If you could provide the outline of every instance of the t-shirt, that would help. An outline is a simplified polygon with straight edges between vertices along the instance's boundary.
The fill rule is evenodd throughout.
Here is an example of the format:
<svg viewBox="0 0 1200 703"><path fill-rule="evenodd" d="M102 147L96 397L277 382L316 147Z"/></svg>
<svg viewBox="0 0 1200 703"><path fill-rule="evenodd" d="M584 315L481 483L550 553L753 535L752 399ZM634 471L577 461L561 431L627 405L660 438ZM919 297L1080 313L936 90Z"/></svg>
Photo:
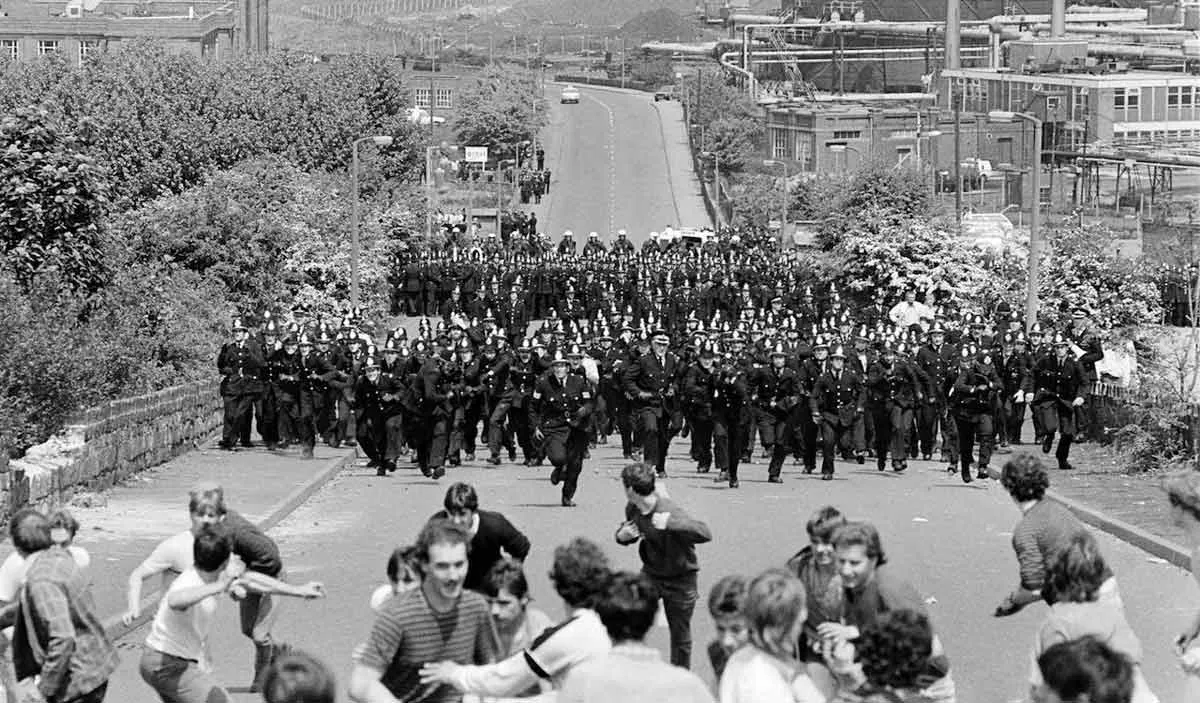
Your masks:
<svg viewBox="0 0 1200 703"><path fill-rule="evenodd" d="M810 678L804 673L799 664L787 664L752 645L745 645L737 650L728 662L719 684L719 698L722 703L824 703L825 698Z"/></svg>
<svg viewBox="0 0 1200 703"><path fill-rule="evenodd" d="M208 670L207 639L219 601L218 596L211 596L184 610L177 610L169 606L169 596L184 589L205 585L204 581L195 568L189 567L172 583L165 596L161 599L146 642L147 647L177 657L197 662L203 670Z"/></svg>
<svg viewBox="0 0 1200 703"><path fill-rule="evenodd" d="M542 632L527 649L493 665L460 667L454 676L455 685L460 689L487 696L515 696L529 689L540 681L552 684L556 688L561 688L567 675L574 666L611 651L611 641L597 614L589 609L580 609L573 612L569 619Z"/></svg>
<svg viewBox="0 0 1200 703"><path fill-rule="evenodd" d="M152 573L162 573L164 585L172 576L180 574L193 566L193 552L194 536L190 529L174 535L159 543L143 563L147 570Z"/></svg>
<svg viewBox="0 0 1200 703"><path fill-rule="evenodd" d="M578 663L611 650L611 639L595 611L588 609L576 610L571 618L556 626L544 630L524 653L525 659L531 670L541 678L552 682L556 688L561 687L570 668Z"/></svg>
<svg viewBox="0 0 1200 703"><path fill-rule="evenodd" d="M458 702L462 696L450 685L421 685L419 678L420 667L429 662L452 661L461 664L486 664L496 656L496 637L488 603L480 594L465 590L455 606L446 612L437 612L430 606L423 587L390 598L382 607L358 660L363 665L382 672L381 683L400 701L429 703Z"/></svg>
<svg viewBox="0 0 1200 703"><path fill-rule="evenodd" d="M613 647L608 654L593 658L573 668L557 698L556 703L713 703L713 696L701 679L690 671L663 661L661 652L640 643L624 643Z"/></svg>

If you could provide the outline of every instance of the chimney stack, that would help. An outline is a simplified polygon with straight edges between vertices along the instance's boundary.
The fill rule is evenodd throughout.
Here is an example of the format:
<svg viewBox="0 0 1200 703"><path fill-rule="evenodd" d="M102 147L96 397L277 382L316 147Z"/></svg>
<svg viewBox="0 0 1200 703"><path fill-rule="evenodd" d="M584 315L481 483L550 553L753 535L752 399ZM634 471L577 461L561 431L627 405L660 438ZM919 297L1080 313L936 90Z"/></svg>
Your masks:
<svg viewBox="0 0 1200 703"><path fill-rule="evenodd" d="M1051 38L1059 38L1065 36L1065 28L1066 0L1052 0L1051 9Z"/></svg>
<svg viewBox="0 0 1200 703"><path fill-rule="evenodd" d="M947 0L946 9L946 24L944 50L944 69L957 69L961 68L960 49L961 39L960 0Z"/></svg>

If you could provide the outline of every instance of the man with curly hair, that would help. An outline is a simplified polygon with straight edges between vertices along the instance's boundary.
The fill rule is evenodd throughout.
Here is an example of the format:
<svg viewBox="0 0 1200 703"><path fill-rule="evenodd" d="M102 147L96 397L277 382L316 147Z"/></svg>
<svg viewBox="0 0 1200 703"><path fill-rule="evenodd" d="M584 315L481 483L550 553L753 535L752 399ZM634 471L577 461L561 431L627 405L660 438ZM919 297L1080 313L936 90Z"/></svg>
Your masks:
<svg viewBox="0 0 1200 703"><path fill-rule="evenodd" d="M1006 597L996 609L995 615L999 617L1011 615L1028 605L1043 598L1041 591L1045 580L1047 563L1051 563L1058 551L1070 544L1076 535L1086 531L1085 526L1062 504L1043 498L1050 483L1048 473L1039 457L1032 454L1019 454L1006 462L1001 473L1001 483L1024 515L1013 531L1012 543L1020 569L1020 581L1018 587ZM1114 579L1108 578L1101 594L1119 597Z"/></svg>
<svg viewBox="0 0 1200 703"><path fill-rule="evenodd" d="M937 681L929 678L929 662L933 654L933 633L928 618L923 614L914 610L902 609L886 613L865 628L855 643L857 657L861 666L840 689L832 703L873 703L877 701L891 703L926 702L931 699L926 689Z"/></svg>
<svg viewBox="0 0 1200 703"><path fill-rule="evenodd" d="M567 620L547 629L525 650L495 664L479 666L464 666L448 661L423 665L420 673L422 685L447 684L464 693L470 693L485 697L511 697L536 686L539 680L550 682L556 690L560 689L571 669L585 661L608 653L613 645L595 609L610 580L610 569L607 557L598 545L584 538L576 538L569 543L556 548L550 576L556 591L563 600L568 614Z"/></svg>

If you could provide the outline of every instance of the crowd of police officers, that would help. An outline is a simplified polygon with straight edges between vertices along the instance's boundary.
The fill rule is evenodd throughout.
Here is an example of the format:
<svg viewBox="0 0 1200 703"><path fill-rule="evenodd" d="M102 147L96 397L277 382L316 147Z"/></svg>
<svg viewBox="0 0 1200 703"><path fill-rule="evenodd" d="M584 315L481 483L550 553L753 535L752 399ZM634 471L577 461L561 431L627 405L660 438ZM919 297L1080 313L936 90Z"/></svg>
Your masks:
<svg viewBox="0 0 1200 703"><path fill-rule="evenodd" d="M836 457L903 473L910 459L939 457L966 482L988 477L992 451L1020 444L1026 408L1031 408L1034 441L1068 470L1071 444L1088 423L1088 398L1103 351L1087 310L1076 309L1064 330L1044 333L1038 324L1026 334L1016 313L1003 306L986 316L962 310L948 285L904 289L896 302L880 289L868 306L848 305L833 288L817 290L801 283L798 254L731 237L697 246L651 239L637 251L622 231L611 249L590 237L583 253L576 253L568 232L558 250L537 255L477 251L422 254L399 262L395 311L421 316L418 332L374 329L357 309L338 321L282 322L265 315L254 334L240 321L218 359L226 408L222 447L251 446L251 417L268 449L297 445L310 457L315 443L356 443L383 476L409 456L424 475L435 478L484 451L493 465L522 458L528 467L549 462L564 506L572 506L583 462L593 446L619 441L625 458L639 457L665 476L668 447L675 436L688 440L697 469L736 489L740 464L752 461L757 436L771 482L778 482L789 454L809 472L833 479Z"/></svg>

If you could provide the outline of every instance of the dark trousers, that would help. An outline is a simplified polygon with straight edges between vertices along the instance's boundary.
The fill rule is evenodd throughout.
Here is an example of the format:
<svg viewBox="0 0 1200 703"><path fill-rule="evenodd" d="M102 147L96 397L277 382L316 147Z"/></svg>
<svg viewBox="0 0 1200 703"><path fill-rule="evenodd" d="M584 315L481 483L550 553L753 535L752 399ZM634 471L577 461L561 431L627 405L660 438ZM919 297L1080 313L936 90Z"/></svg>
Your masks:
<svg viewBox="0 0 1200 703"><path fill-rule="evenodd" d="M989 464L991 456L994 438L993 417L989 411L975 413L963 414L956 414L955 419L957 425L959 454L959 460L964 469L973 461L974 445L978 441L979 448L978 465L981 469Z"/></svg>
<svg viewBox="0 0 1200 703"><path fill-rule="evenodd" d="M1021 443L1021 436L1026 408L1026 402L1018 402L1009 397L1002 405L1003 424L1000 436L1001 442Z"/></svg>
<svg viewBox="0 0 1200 703"><path fill-rule="evenodd" d="M300 392L298 435L300 443L310 451L314 445L316 437L319 433L318 419L323 411L324 402L324 393L320 390L309 390L305 389Z"/></svg>
<svg viewBox="0 0 1200 703"><path fill-rule="evenodd" d="M223 395L224 412L222 438L221 442L223 446L232 447L238 443L242 434L243 424L249 424L255 396L250 394Z"/></svg>
<svg viewBox="0 0 1200 703"><path fill-rule="evenodd" d="M562 498L566 500L573 498L577 488L578 478L582 470L583 458L588 443L586 431L563 424L557 427L543 428L543 447L546 457L556 470L560 471L560 479L562 483Z"/></svg>
<svg viewBox="0 0 1200 703"><path fill-rule="evenodd" d="M708 471L713 463L714 423L711 417L706 417L693 416L691 420L692 425L691 433L693 457L697 460L699 471Z"/></svg>
<svg viewBox="0 0 1200 703"><path fill-rule="evenodd" d="M864 451L865 447L865 438L863 432L862 416L858 416L848 423L837 420L830 420L827 416L823 419L821 429L822 453L822 474L834 474L834 457L836 448L840 447L844 450Z"/></svg>
<svg viewBox="0 0 1200 703"><path fill-rule="evenodd" d="M888 402L880 405L872 409L876 458L879 468L883 467L890 452L894 468L901 466L907 461L906 440L912 421L913 412L911 408Z"/></svg>
<svg viewBox="0 0 1200 703"><path fill-rule="evenodd" d="M921 453L931 455L940 429L942 435L941 450L943 459L953 464L957 464L958 458L958 452L957 428L954 420L944 404L929 403L921 406L918 415L918 434Z"/></svg>
<svg viewBox="0 0 1200 703"><path fill-rule="evenodd" d="M257 417L257 425L259 434L266 446L273 447L280 442L280 436L278 430L278 411L277 390L269 384L260 397L256 400L254 410ZM248 436L244 439L249 440Z"/></svg>
<svg viewBox="0 0 1200 703"><path fill-rule="evenodd" d="M300 401L298 393L290 393L280 390L275 394L276 418L276 435L280 443L286 445L299 441L300 435Z"/></svg>
<svg viewBox="0 0 1200 703"><path fill-rule="evenodd" d="M1034 415L1041 419L1043 441L1047 436L1053 444L1054 433L1060 432L1061 436L1056 453L1056 457L1061 464L1065 464L1069 458L1069 452L1077 430L1075 408L1055 399L1048 399L1034 404Z"/></svg>
<svg viewBox="0 0 1200 703"><path fill-rule="evenodd" d="M820 429L818 425L812 418L810 414L802 411L795 427L797 438L797 444L800 448L805 472L812 473L816 467L816 456L818 449L818 440Z"/></svg>
<svg viewBox="0 0 1200 703"><path fill-rule="evenodd" d="M387 417L384 424L385 428L386 442L385 457L390 461L396 461L398 457L402 455L406 444L405 419L402 411Z"/></svg>
<svg viewBox="0 0 1200 703"><path fill-rule="evenodd" d="M646 464L654 466L658 473L663 473L671 436L668 426L668 418L666 412L663 408L650 406L641 408L638 413L639 430L643 447L643 460Z"/></svg>
<svg viewBox="0 0 1200 703"><path fill-rule="evenodd" d="M526 406L522 405L521 407L512 406L508 412L508 421L511 432L515 435L517 444L519 445L526 460L540 460L542 456L540 444L534 441L532 427Z"/></svg>
<svg viewBox="0 0 1200 703"><path fill-rule="evenodd" d="M386 458L387 441L386 420L381 410L371 409L360 413L356 422L356 439L358 444L369 458L377 463L383 462Z"/></svg>
<svg viewBox="0 0 1200 703"><path fill-rule="evenodd" d="M716 412L713 417L713 430L714 457L718 470L727 472L730 480L736 480L738 476L738 469L741 458L742 444L741 429L739 413L734 412L732 418Z"/></svg>
<svg viewBox="0 0 1200 703"><path fill-rule="evenodd" d="M696 573L691 573L683 576L668 579L649 576L660 594L670 633L670 659L672 664L686 669L690 668L692 644L691 622L698 596Z"/></svg>

